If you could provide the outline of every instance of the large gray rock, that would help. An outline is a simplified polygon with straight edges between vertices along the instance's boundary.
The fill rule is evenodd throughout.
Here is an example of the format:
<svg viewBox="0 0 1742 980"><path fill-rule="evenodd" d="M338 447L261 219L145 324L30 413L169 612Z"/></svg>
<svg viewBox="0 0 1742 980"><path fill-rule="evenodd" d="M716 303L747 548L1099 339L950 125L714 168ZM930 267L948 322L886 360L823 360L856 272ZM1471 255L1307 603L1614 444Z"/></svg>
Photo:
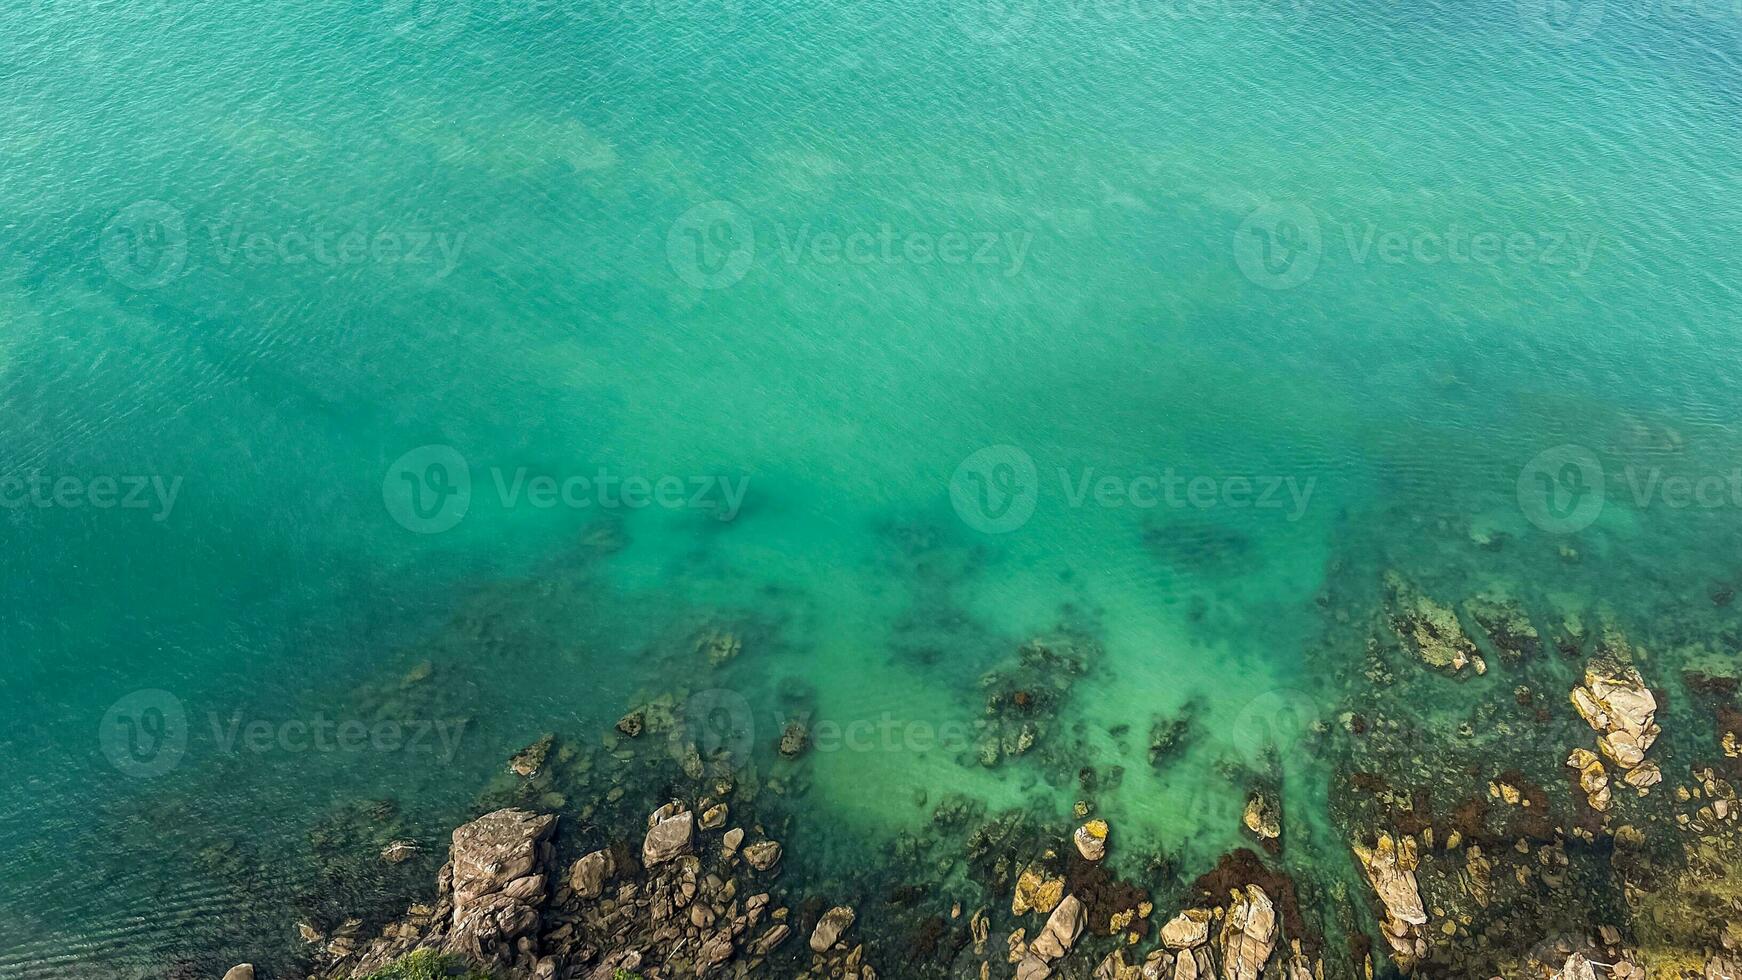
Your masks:
<svg viewBox="0 0 1742 980"><path fill-rule="evenodd" d="M229 968L222 980L255 980L255 973L253 965L245 963Z"/></svg>
<svg viewBox="0 0 1742 980"><path fill-rule="evenodd" d="M814 952L821 953L831 948L854 922L856 914L851 907L839 906L831 909L821 917L810 938L810 946Z"/></svg>
<svg viewBox="0 0 1742 980"><path fill-rule="evenodd" d="M650 816L649 827L643 846L643 864L650 869L673 858L691 852L694 832L694 814L675 802L664 805Z"/></svg>
<svg viewBox="0 0 1742 980"><path fill-rule="evenodd" d="M569 883L572 891L578 896L584 899L597 899L602 893L605 882L611 878L614 873L614 861L609 851L599 850L588 854L577 860L571 867Z"/></svg>

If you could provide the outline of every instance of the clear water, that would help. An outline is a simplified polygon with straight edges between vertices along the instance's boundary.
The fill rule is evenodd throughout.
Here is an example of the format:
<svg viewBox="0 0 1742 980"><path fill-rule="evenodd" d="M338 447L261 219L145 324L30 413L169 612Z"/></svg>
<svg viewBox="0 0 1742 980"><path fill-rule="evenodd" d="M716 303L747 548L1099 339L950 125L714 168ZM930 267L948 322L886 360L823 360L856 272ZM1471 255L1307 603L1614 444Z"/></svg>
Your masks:
<svg viewBox="0 0 1742 980"><path fill-rule="evenodd" d="M1128 776L1096 801L1122 835L1162 842L1205 864L1237 842L1240 795L1214 764L1279 744L1302 839L1290 862L1348 873L1320 803L1327 781L1300 736L1343 680L1315 598L1330 573L1375 581L1381 567L1495 583L1642 618L1736 576L1740 500L1728 489L1691 506L1634 490L1639 473L1724 477L1737 467L1739 18L1725 9L1472 3L798 4L786 0L364 3L43 0L10 9L0 41L0 457L3 467L0 718L0 976L153 975L174 959L282 961L299 903L325 886L310 835L353 801L395 797L406 833L439 839L515 750L549 729L591 740L645 691L714 689L742 699L764 754L795 682L814 691L815 720L905 733L812 752L803 833L817 852L922 826L944 791L1068 810L1079 794L1016 762L987 770L910 732L962 731L982 714L977 678L1062 622L1095 631L1106 653L1066 706L1088 755ZM376 722L368 691L429 660L439 689L404 709L430 729L416 746L314 744L284 723ZM1586 448L1611 484L1599 515L1541 510L1527 492L1567 444ZM704 623L736 624L746 647L725 669L699 675L663 659ZM1160 774L1143 758L1149 723L1198 699L1204 736ZM597 489L600 476L675 481L647 507ZM571 500L534 504L536 476L565 481ZM1470 547L1471 532L1512 535L1498 553Z"/></svg>

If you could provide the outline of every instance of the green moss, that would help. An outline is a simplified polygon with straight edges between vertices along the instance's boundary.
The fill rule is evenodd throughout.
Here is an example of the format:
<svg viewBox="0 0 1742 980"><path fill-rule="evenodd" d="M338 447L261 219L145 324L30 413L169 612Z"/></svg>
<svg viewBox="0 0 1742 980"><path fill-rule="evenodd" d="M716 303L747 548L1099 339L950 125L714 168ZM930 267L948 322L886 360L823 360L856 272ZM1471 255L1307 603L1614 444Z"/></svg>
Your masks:
<svg viewBox="0 0 1742 980"><path fill-rule="evenodd" d="M412 952L360 980L491 980L489 975L471 966L459 957L427 949Z"/></svg>
<svg viewBox="0 0 1742 980"><path fill-rule="evenodd" d="M616 969L613 976L613 980L643 980L642 976L620 967Z"/></svg>

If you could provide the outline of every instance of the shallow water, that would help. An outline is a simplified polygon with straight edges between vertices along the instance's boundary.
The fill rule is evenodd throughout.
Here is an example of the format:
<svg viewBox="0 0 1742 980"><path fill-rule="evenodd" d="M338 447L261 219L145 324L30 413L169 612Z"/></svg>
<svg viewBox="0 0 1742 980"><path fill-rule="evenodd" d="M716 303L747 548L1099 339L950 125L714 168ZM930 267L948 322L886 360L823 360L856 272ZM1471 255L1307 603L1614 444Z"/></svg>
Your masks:
<svg viewBox="0 0 1742 980"><path fill-rule="evenodd" d="M1237 843L1242 790L1215 767L1278 747L1297 839L1287 863L1334 879L1351 873L1321 802L1330 791L1306 726L1333 706L1358 652L1324 649L1327 580L1373 583L1387 566L1454 593L1488 585L1641 624L1736 577L1740 497L1728 481L1683 499L1663 475L1729 480L1737 464L1737 19L1726 12L1587 5L1569 22L1514 4L974 5L915 0L849 9L781 2L341 4L46 0L11 12L0 46L9 115L0 132L0 445L6 478L0 744L15 776L0 788L0 976L159 975L172 960L287 962L296 911L328 886L309 835L354 801L396 798L404 833L438 840L513 752L547 730L590 741L643 696L687 687L740 714L731 733L766 759L796 697L818 736L796 827L818 876L847 883L878 841L923 825L946 791L1068 815L1083 791L1017 759L988 770L956 742L984 712L978 678L1061 625L1093 635L1104 651L1064 704L1058 734L1125 781L1091 794L1122 840L1155 841L1203 867ZM1160 771L1145 758L1150 723L1197 702L1199 738ZM337 725L409 717L427 736L409 744L340 744ZM366 693L428 660L439 692L382 710ZM717 671L698 668L691 633L712 625L737 631L744 650ZM599 478L647 480L640 507ZM408 891L432 868L376 872ZM1592 461L1608 493L1576 495Z"/></svg>

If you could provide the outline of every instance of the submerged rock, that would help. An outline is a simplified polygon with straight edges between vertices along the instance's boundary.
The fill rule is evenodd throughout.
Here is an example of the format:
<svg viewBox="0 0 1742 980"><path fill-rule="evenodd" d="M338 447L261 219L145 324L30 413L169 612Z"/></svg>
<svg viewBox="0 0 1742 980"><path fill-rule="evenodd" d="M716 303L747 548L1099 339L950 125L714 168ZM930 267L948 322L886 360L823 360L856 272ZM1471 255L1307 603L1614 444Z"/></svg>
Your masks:
<svg viewBox="0 0 1742 980"><path fill-rule="evenodd" d="M782 756L790 759L797 758L805 752L810 743L810 732L803 720L795 718L787 722L783 730L779 744L779 751Z"/></svg>
<svg viewBox="0 0 1742 980"><path fill-rule="evenodd" d="M1469 667L1478 675L1486 673L1486 667L1474 644L1464 632L1454 611L1422 594L1411 584L1396 572L1387 572L1385 578L1389 595L1388 616L1393 630L1406 647L1429 666L1457 675Z"/></svg>
<svg viewBox="0 0 1742 980"><path fill-rule="evenodd" d="M547 733L514 755L508 763L508 770L513 774L530 779L541 771L555 742L555 735Z"/></svg>

